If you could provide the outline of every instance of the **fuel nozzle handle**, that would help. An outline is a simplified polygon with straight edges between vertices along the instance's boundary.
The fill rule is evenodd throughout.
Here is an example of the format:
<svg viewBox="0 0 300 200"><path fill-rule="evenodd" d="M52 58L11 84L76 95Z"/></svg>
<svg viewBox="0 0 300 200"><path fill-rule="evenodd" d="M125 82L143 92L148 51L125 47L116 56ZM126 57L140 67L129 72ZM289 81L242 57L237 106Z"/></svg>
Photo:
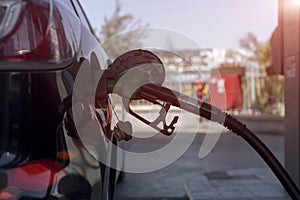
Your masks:
<svg viewBox="0 0 300 200"><path fill-rule="evenodd" d="M144 99L150 102L155 104L160 101L166 102L173 106L177 107L189 112L205 118L212 121L217 122L223 125L226 114L219 108L206 102L199 100L170 89L157 84L150 83L144 85L138 89L134 97L135 98L140 99Z"/></svg>

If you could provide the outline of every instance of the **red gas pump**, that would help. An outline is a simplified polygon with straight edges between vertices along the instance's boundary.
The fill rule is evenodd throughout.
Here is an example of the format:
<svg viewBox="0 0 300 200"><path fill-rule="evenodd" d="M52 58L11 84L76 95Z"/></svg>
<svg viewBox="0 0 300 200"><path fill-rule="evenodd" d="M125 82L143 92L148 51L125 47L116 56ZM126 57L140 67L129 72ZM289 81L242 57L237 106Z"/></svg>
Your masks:
<svg viewBox="0 0 300 200"><path fill-rule="evenodd" d="M212 71L212 77L209 84L210 88L210 93L211 99L215 100L211 103L221 108L226 110L231 109L242 109L243 105L243 95L241 83L241 78L245 71L244 68L240 67L230 67L226 68L222 68L216 69Z"/></svg>

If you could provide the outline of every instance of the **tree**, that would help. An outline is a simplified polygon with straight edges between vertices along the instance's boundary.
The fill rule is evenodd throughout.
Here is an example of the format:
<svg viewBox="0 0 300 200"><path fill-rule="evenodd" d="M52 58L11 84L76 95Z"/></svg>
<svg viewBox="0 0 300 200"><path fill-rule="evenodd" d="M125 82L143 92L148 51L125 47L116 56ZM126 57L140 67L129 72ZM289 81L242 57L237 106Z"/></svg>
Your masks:
<svg viewBox="0 0 300 200"><path fill-rule="evenodd" d="M251 33L247 33L247 35L243 38L240 39L239 43L241 48L243 48L247 53L247 59L250 61L258 61L257 55L257 51L258 49L259 43L255 35Z"/></svg>
<svg viewBox="0 0 300 200"><path fill-rule="evenodd" d="M276 110L279 104L283 104L284 100L284 77L277 75L262 77L256 77L255 84L255 90L257 98L255 104L256 109L265 112L281 112L278 110ZM240 45L247 53L246 61L251 62L257 63L260 68L261 73L266 76L266 67L271 66L272 62L271 45L269 39L265 42L259 42L254 34L248 33L245 37L240 40ZM245 81L244 86L245 91L250 92L249 82Z"/></svg>
<svg viewBox="0 0 300 200"><path fill-rule="evenodd" d="M146 32L142 29L149 25L141 25L141 21L130 14L122 14L121 11L122 7L119 1L117 0L116 3L115 9L113 13L109 18L105 17L104 19L104 23L101 28L100 36L102 43L101 41L103 47L111 58L115 58L121 54L133 48L139 48L142 44L141 39L146 36Z"/></svg>
<svg viewBox="0 0 300 200"><path fill-rule="evenodd" d="M259 43L259 45L257 51L258 62L260 66L264 67L265 68L271 66L272 60L271 51L271 47L270 40L265 41L267 42Z"/></svg>
<svg viewBox="0 0 300 200"><path fill-rule="evenodd" d="M271 49L270 40L268 40L265 42L259 42L256 37L253 33L247 33L247 34L244 38L240 39L240 47L244 49L246 52L246 58L248 62L254 62L258 64L261 68L265 69L265 68L270 66L272 58L271 57Z"/></svg>

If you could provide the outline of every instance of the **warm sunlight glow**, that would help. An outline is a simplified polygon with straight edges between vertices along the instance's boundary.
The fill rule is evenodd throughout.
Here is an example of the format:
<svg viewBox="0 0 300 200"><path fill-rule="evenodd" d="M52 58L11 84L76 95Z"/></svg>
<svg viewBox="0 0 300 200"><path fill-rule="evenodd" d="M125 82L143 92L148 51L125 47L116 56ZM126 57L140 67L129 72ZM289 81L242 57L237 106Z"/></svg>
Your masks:
<svg viewBox="0 0 300 200"><path fill-rule="evenodd" d="M293 0L293 2L295 5L296 6L300 7L300 0Z"/></svg>

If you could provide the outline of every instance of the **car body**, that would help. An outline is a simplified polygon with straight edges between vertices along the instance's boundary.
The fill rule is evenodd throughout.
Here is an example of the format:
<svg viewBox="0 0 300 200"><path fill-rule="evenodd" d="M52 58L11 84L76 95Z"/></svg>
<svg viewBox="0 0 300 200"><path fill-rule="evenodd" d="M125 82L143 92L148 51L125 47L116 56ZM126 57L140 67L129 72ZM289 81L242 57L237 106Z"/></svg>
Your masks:
<svg viewBox="0 0 300 200"><path fill-rule="evenodd" d="M82 98L74 103L73 87L79 71L84 67L87 81L91 80L97 70L104 69L108 58L92 30L82 8L77 0L5 0L0 2L0 139L0 188L0 199L82 199L99 198L111 199L114 191L114 185L116 181L116 171L102 164L90 154L87 148L82 143L73 119L72 105L80 104L83 111L90 112L89 105L84 105ZM108 97L102 107L96 110L105 118L101 122L102 132L110 130L112 114ZM101 180L101 175L108 178ZM105 152L108 157L113 156ZM102 192L107 189L111 192ZM110 172L110 176L104 175Z"/></svg>

